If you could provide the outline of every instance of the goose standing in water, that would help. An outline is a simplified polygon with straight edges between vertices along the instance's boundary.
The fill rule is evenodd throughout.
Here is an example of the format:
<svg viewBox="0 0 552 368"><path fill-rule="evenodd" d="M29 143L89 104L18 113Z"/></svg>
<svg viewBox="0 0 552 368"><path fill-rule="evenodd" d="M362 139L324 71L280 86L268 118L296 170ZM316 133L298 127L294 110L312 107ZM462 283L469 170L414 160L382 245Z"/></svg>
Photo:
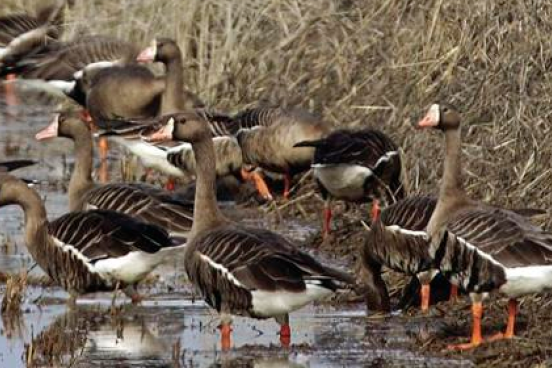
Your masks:
<svg viewBox="0 0 552 368"><path fill-rule="evenodd" d="M331 208L331 199L335 198L350 201L364 201L375 198L381 198L386 203L392 203L404 197L406 192L401 179L401 161L399 149L391 139L381 132L373 129L356 130L338 130L321 139L296 143L294 147L314 147L315 149L312 165L314 169L314 176L325 201L323 235L329 235L332 215Z"/></svg>
<svg viewBox="0 0 552 368"><path fill-rule="evenodd" d="M312 301L328 296L338 288L340 282L354 284L354 279L346 273L322 265L311 256L297 249L292 243L275 233L264 229L245 227L231 221L221 214L216 201L214 148L208 123L204 117L196 113L181 113L168 118L168 123L151 136L151 141L178 139L191 143L197 162L197 184L195 197L194 222L188 240L188 246L184 261L188 277L201 293L208 304L221 314L222 345L224 349L230 348L231 315L239 315L257 318L275 318L281 326L280 338L284 346L290 343L289 313L302 307Z"/></svg>
<svg viewBox="0 0 552 368"><path fill-rule="evenodd" d="M36 134L36 140L43 140L55 137L66 137L73 140L75 149L75 167L70 179L68 192L69 196L69 206L71 211L79 211L89 209L96 209L111 210L123 213L145 222L157 225L168 231L171 236L181 238L186 236L192 225L193 215L193 204L174 199L168 192L143 184L95 184L92 178L93 156L92 134L88 125L68 112L56 114L50 125Z"/></svg>
<svg viewBox="0 0 552 368"><path fill-rule="evenodd" d="M463 189L461 167L461 132L460 115L452 106L433 104L424 119L416 124L419 128L440 130L445 135L445 167L437 204L425 231L406 231L397 227L375 227L373 250L379 245L388 259L387 264L393 264L398 268L409 268L421 278L423 294L429 296L429 281L439 271L453 283L461 287L470 294L472 301L473 329L470 343L449 346L453 349L469 349L482 344L481 324L483 309L482 302L488 293L496 291L509 298L509 315L506 331L489 338L493 340L513 337L517 310L517 298L523 295L552 290L552 234L544 231L519 214L470 199Z"/></svg>
<svg viewBox="0 0 552 368"><path fill-rule="evenodd" d="M17 205L23 209L25 216L25 241L30 254L37 263L55 283L64 288L71 296L72 303L79 294L114 290L119 287L135 302L142 300L135 288L136 284L168 257L175 256L184 246L173 241L162 228L144 223L117 212L101 210L68 213L51 222L46 218L46 210L37 192L30 188L22 181L6 174L0 176L0 206Z"/></svg>
<svg viewBox="0 0 552 368"><path fill-rule="evenodd" d="M298 142L318 140L326 136L332 128L328 122L304 109L296 108L270 107L258 107L258 108L246 110L234 117L241 129L237 134L237 138L243 153L244 164L248 165L284 175L284 198L288 198L290 193L292 176L308 170L311 166L314 154L314 147L294 147ZM264 193L264 197L271 197L270 193Z"/></svg>

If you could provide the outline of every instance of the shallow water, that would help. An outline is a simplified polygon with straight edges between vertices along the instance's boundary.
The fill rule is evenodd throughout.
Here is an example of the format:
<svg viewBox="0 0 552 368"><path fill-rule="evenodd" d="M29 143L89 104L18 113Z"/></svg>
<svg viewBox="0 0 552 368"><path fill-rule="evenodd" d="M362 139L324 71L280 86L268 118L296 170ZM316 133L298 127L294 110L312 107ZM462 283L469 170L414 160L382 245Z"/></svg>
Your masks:
<svg viewBox="0 0 552 368"><path fill-rule="evenodd" d="M121 367L156 367L169 366L192 367L353 367L376 366L471 366L470 362L421 355L414 348L439 330L439 323L429 319L408 319L404 317L367 318L362 305L342 307L310 306L291 315L292 347L288 350L280 348L276 322L236 318L234 322L233 347L229 352L221 352L216 317L201 301L193 301L181 269L178 265L166 265L155 271L160 278L156 285L144 293L150 297L139 307L124 305L122 310L114 316L110 315L111 294L103 293L80 298L77 307L71 310L65 305L66 294L57 288L28 287L20 320L4 315L0 324L0 367L24 367L27 360L36 366ZM45 200L49 218L56 218L67 210L67 199L64 187L72 162L70 141L61 139L42 144L33 140L34 134L48 122L51 107L35 105L31 108L21 102L30 102L20 97L18 105L8 107L0 94L0 160L10 158L34 158L40 161L37 166L19 171L17 175L41 180L37 188ZM22 211L16 207L0 208L0 235L4 238L0 244L9 244L0 248L0 271L14 273L33 265L22 241ZM252 225L267 227L300 241L317 229L315 224L306 224L290 218L277 223L267 222L258 210L233 210L235 216ZM117 155L113 153L112 177L117 177ZM127 302L124 297L119 297L119 306ZM39 275L39 268L34 268L32 272Z"/></svg>

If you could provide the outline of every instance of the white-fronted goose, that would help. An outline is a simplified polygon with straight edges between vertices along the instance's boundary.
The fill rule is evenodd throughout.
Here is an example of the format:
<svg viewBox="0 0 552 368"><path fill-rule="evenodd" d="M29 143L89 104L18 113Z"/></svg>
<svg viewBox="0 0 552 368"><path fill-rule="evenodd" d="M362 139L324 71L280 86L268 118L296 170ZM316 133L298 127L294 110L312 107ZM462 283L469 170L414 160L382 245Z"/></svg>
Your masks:
<svg viewBox="0 0 552 368"><path fill-rule="evenodd" d="M346 273L324 266L309 255L298 250L292 243L275 233L264 229L244 227L225 218L218 208L215 191L215 163L213 143L208 123L204 117L194 112L177 114L169 118L174 120L174 124L167 124L152 135L151 140L179 139L191 143L197 162L197 178L193 226L188 239L188 248L185 257L185 267L189 278L202 294L209 305L221 314L222 345L226 350L230 345L231 315L241 315L256 318L274 318L281 324L280 339L285 346L290 342L290 332L288 314L312 301L327 296L338 288L337 282L354 283L353 278Z"/></svg>
<svg viewBox="0 0 552 368"><path fill-rule="evenodd" d="M428 294L429 281L438 270L451 281L470 293L472 301L473 329L470 343L450 346L455 349L465 349L475 347L482 343L481 320L483 312L482 301L489 292L498 291L510 298L508 323L505 333L494 336L491 340L513 337L517 305L516 298L522 295L550 290L552 286L552 234L545 232L517 213L474 201L468 197L462 186L461 163L461 127L459 114L452 106L433 104L423 119L416 126L420 128L434 128L442 131L445 136L445 167L437 204L425 232L414 232L391 227L382 228L385 234L379 242L396 249L389 253L399 262L414 268L412 272L417 273ZM399 248L402 243L406 249L404 256L398 256Z"/></svg>
<svg viewBox="0 0 552 368"><path fill-rule="evenodd" d="M318 140L326 136L331 131L331 125L318 116L300 108L265 107L253 108L235 116L241 129L236 136L243 152L243 160L245 164L275 172L284 174L285 180L284 198L289 197L292 176L310 169L314 154L314 147L305 147L293 148L298 142Z"/></svg>
<svg viewBox="0 0 552 368"><path fill-rule="evenodd" d="M0 206L19 205L25 213L25 241L30 254L40 267L59 285L69 292L73 302L76 295L93 292L114 290L118 285L136 302L141 299L133 287L167 257L174 256L183 246L175 243L164 230L159 227L141 222L123 214L111 211L99 210L69 213L51 222L47 220L45 208L37 192L30 188L26 184L10 175L2 175L0 179Z"/></svg>
<svg viewBox="0 0 552 368"><path fill-rule="evenodd" d="M398 147L390 138L380 131L372 129L365 129L361 130L340 130L333 132L324 138L312 141L300 142L295 147L315 147L313 163L314 175L326 204L324 214L324 235L329 234L331 219L331 198L342 199L348 201L364 201L375 198L382 199L384 203L392 203L404 197L406 192L401 179L401 159Z"/></svg>
<svg viewBox="0 0 552 368"><path fill-rule="evenodd" d="M37 2L33 14L29 13L19 13L7 15L0 18L0 75L3 76L17 71L15 67L18 61L28 56L35 56L53 49L57 48L57 41L61 35L64 18L65 1L61 0L47 1Z"/></svg>
<svg viewBox="0 0 552 368"><path fill-rule="evenodd" d="M176 200L162 190L142 184L95 184L92 178L93 158L93 148L90 127L77 117L66 113L56 114L50 125L37 133L36 138L42 140L54 137L66 137L73 140L75 149L75 167L69 185L69 206L71 211L77 211L89 209L101 209L121 212L145 222L157 225L167 230L171 236L185 237L192 226L193 215L192 213L193 203Z"/></svg>
<svg viewBox="0 0 552 368"><path fill-rule="evenodd" d="M123 120L119 119L114 120L104 125L107 131L116 134L112 139L119 142L140 158L146 167L150 167L175 177L180 177L184 175L195 175L196 164L192 148L190 144L178 142L173 142L176 146L171 147L164 143L154 145L144 142L138 132L142 129L158 125L163 121L167 121L169 115L148 119ZM232 117L224 114L210 112L203 109L194 110L206 118L213 137L216 165L216 173L218 178L231 175L238 179L253 181L259 193L266 200L272 200L272 197L261 175L256 171L252 172L242 169L242 152L236 137L231 135L239 130L239 125Z"/></svg>

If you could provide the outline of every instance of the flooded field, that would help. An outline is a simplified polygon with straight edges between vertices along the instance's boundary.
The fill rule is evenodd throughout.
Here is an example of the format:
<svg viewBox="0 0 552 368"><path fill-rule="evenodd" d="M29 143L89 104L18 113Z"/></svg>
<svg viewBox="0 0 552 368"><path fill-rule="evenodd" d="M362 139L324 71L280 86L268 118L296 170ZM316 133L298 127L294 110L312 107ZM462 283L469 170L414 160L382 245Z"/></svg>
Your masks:
<svg viewBox="0 0 552 368"><path fill-rule="evenodd" d="M442 328L442 323L431 318L383 317L367 317L362 303L337 307L322 305L308 307L291 315L292 343L291 349L281 349L279 342L277 324L271 320L264 321L236 318L234 322L233 350L221 353L216 315L193 296L179 262L163 266L156 271L156 279L140 290L149 297L141 306L130 306L124 296L119 296L117 312L111 315L112 295L107 293L82 297L75 308L70 309L65 305L66 294L58 288L30 285L27 289L21 317L3 316L0 326L0 367L44 366L117 367L378 367L408 366L412 367L473 366L471 361L420 352L417 348ZM67 210L67 200L64 184L72 165L71 144L68 140L58 139L45 144L34 141L34 135L50 118L51 107L29 107L25 105L7 106L0 94L0 158L34 158L40 162L37 166L20 171L17 175L40 180L38 189L45 200L49 217L56 218ZM32 267L31 276L40 276L40 271L28 254L21 237L22 211L15 207L0 209L1 236L0 271L13 274ZM265 221L260 210L236 208L230 205L226 207L230 214L254 225L268 227L300 242L318 229L316 224L286 219L276 224ZM112 150L112 177L118 178L117 153ZM0 285L3 294L5 286Z"/></svg>

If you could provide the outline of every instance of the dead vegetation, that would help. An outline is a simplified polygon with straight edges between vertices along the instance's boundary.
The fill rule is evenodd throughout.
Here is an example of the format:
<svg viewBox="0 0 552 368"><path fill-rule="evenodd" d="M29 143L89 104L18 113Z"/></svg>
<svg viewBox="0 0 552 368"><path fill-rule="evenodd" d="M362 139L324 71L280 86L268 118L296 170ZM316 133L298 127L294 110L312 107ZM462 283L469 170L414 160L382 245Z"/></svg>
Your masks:
<svg viewBox="0 0 552 368"><path fill-rule="evenodd" d="M423 1L397 0L375 1L326 0L314 1L286 0L159 0L79 1L67 19L66 37L77 35L85 23L87 32L114 35L146 45L154 36L163 35L177 38L186 59L186 84L213 108L235 110L263 101L308 107L339 126L374 126L388 133L403 149L410 187L414 192L435 193L441 173L442 142L438 134L417 133L409 126L431 102L445 100L459 107L464 119L464 168L467 188L472 197L507 207L549 209L552 204L551 134L552 98L551 68L552 62L552 3L547 1L499 0L439 0ZM339 224L335 242L321 245L320 239L312 239L311 243L332 252L351 254L357 237ZM289 214L318 219L322 203L309 196L284 208ZM549 299L527 301L520 312L527 316L540 306L548 306ZM545 361L550 352L550 346L537 352L530 365ZM316 191L311 182L299 195ZM541 331L538 321L532 321L530 331ZM548 215L541 223L550 228L552 217ZM510 363L513 355L499 359ZM94 22L83 22L92 15ZM362 208L359 218L368 213Z"/></svg>

